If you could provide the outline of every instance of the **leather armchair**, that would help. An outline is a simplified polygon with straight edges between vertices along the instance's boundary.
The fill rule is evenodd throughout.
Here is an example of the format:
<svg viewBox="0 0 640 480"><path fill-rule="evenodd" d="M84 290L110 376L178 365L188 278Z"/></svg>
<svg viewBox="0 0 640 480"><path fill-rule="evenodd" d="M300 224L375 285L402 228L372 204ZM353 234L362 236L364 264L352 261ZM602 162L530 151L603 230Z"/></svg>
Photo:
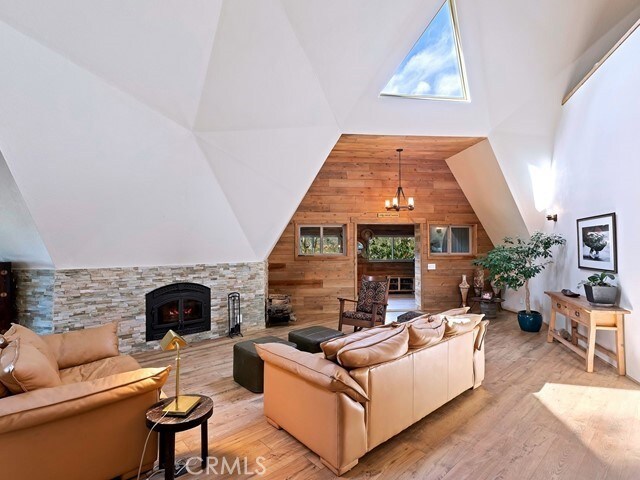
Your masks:
<svg viewBox="0 0 640 480"><path fill-rule="evenodd" d="M56 357L60 370L61 385L10 395L0 399L0 450L6 460L1 470L1 477L15 480L41 478L56 480L100 480L118 478L136 478L146 437L149 433L145 423L145 411L160 399L161 388L169 375L169 368L141 368L134 358L117 354L117 339L114 326L112 331L104 327L42 337ZM143 462L143 472L152 469L157 453L157 435L153 433L148 443ZM111 346L115 343L115 353Z"/></svg>

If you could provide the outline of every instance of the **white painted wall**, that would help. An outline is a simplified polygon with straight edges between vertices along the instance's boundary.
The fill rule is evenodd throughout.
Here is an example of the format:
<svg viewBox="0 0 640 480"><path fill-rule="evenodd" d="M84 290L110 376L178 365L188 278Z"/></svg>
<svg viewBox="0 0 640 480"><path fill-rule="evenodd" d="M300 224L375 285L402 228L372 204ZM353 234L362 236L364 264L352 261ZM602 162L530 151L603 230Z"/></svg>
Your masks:
<svg viewBox="0 0 640 480"><path fill-rule="evenodd" d="M36 268L50 268L52 264L50 257L17 186L1 153L0 154L0 261L9 261L14 262L16 266L30 266Z"/></svg>
<svg viewBox="0 0 640 480"><path fill-rule="evenodd" d="M554 145L553 170L557 173L551 208L560 215L557 225L546 227L565 236L568 241L567 247L547 273L535 282L533 294L535 303L543 306L547 318L550 305L543 295L543 289L575 288L579 281L586 278L590 272L577 268L577 248L576 219L616 211L618 218L619 281L622 291L621 306L637 312L626 318L626 346L628 375L640 381L640 259L638 244L640 236L640 222L638 214L640 203L640 189L637 182L640 177L640 135L638 129L640 122L640 31L636 31L581 88L563 108ZM612 332L599 332L597 342L610 349L615 346Z"/></svg>
<svg viewBox="0 0 640 480"><path fill-rule="evenodd" d="M495 244L500 244L505 236L527 236L526 225L520 213L491 146L489 140L485 140L446 160L448 165L462 189L491 240Z"/></svg>
<svg viewBox="0 0 640 480"><path fill-rule="evenodd" d="M524 236L528 235L527 227L511 192L489 141L485 140L448 159L447 163L494 245L501 244L504 237ZM503 308L516 311L522 309L520 302L521 296L516 292L508 291Z"/></svg>

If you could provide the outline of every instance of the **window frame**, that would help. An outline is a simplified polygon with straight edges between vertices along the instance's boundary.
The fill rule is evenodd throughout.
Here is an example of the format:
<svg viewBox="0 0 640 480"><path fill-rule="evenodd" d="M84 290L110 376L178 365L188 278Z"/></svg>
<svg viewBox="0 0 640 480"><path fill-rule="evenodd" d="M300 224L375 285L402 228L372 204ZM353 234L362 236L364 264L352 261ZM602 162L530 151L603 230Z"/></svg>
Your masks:
<svg viewBox="0 0 640 480"><path fill-rule="evenodd" d="M370 262L383 263L385 262L390 263L401 263L415 262L415 235L378 235L369 240L369 243L376 238L391 238L392 240L391 244L392 252L392 258L394 254L395 239L400 238L410 238L414 239L414 258L410 259L394 259L396 258L388 259L372 259L370 258L366 259Z"/></svg>
<svg viewBox="0 0 640 480"><path fill-rule="evenodd" d="M477 254L477 224L449 224L445 222L430 222L427 226L427 242L426 246L427 252L427 258L464 258L475 257ZM448 230L447 245L450 250L452 244L451 239L451 228L468 228L469 230L470 249L469 253L449 252L431 252L431 231L432 227L438 227L447 228Z"/></svg>
<svg viewBox="0 0 640 480"><path fill-rule="evenodd" d="M461 102L470 103L471 99L469 91L467 74L463 55L459 24L455 0L445 0L438 9L436 16L447 2L450 5L454 43L457 55L457 61L459 68L463 97L457 97L428 95L396 94L380 92L379 97L390 97L419 100L432 100L450 102ZM420 40L424 34L429 28L435 18L435 15L429 22L412 47L409 53Z"/></svg>
<svg viewBox="0 0 640 480"><path fill-rule="evenodd" d="M349 225L344 223L326 223L312 222L308 223L295 223L295 237L294 250L295 258L303 260L316 259L344 259L348 257L349 233ZM301 229L304 228L320 228L320 253L307 254L301 253L300 249ZM324 228L342 228L342 253L322 253L324 233Z"/></svg>

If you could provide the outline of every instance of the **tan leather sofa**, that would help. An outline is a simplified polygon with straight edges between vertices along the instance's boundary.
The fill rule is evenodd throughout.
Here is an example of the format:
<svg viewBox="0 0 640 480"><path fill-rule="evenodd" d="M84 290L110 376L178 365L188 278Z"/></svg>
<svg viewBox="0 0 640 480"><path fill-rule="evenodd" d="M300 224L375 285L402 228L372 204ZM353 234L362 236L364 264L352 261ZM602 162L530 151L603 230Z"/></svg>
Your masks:
<svg viewBox="0 0 640 480"><path fill-rule="evenodd" d="M117 478L134 478L137 474L145 440L149 432L145 424L145 411L158 401L161 389L169 374L169 368L142 368L131 356L118 356L116 325L110 324L99 328L41 337L47 347L37 346L56 358L60 381L58 386L28 390L24 393L13 393L0 399L0 450L3 460L0 470L0 477L14 480L44 478L51 480L101 480ZM151 469L157 454L157 440L155 432L149 441L143 461L143 472ZM9 346L2 350L1 360L17 337L22 334L16 326L5 334ZM28 342L24 338L17 343L22 343L22 356L29 353L25 346Z"/></svg>
<svg viewBox="0 0 640 480"><path fill-rule="evenodd" d="M265 363L264 376L264 411L268 421L276 427L284 429L321 457L322 462L337 475L341 475L355 466L362 456L465 391L480 386L484 378L484 356L483 341L488 321L483 321L469 331L445 338L425 347L404 349L405 353L392 360L370 366L348 370L318 355L301 352L284 345L269 344L256 346ZM371 340L368 345L360 343L356 351L362 359L363 349L380 349L366 357L371 358L386 349L387 353L396 346L383 346ZM398 335L394 339L406 338Z"/></svg>

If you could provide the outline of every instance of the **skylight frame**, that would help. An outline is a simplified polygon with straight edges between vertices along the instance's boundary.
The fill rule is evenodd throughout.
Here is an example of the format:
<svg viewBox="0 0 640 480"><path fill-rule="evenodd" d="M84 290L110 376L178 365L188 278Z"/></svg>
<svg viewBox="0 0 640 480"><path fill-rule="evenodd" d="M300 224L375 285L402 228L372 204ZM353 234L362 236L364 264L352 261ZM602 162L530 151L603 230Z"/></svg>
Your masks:
<svg viewBox="0 0 640 480"><path fill-rule="evenodd" d="M450 8L454 42L457 55L456 56L461 79L462 97L458 97L426 94L422 95L418 95L395 93L388 93L380 92L379 97L390 97L423 100L437 100L444 101L467 102L471 101L467 80L465 64L463 56L457 12L455 0L445 0L439 8L434 16L412 46L409 52L417 45L424 34L429 28L443 7L448 3Z"/></svg>

